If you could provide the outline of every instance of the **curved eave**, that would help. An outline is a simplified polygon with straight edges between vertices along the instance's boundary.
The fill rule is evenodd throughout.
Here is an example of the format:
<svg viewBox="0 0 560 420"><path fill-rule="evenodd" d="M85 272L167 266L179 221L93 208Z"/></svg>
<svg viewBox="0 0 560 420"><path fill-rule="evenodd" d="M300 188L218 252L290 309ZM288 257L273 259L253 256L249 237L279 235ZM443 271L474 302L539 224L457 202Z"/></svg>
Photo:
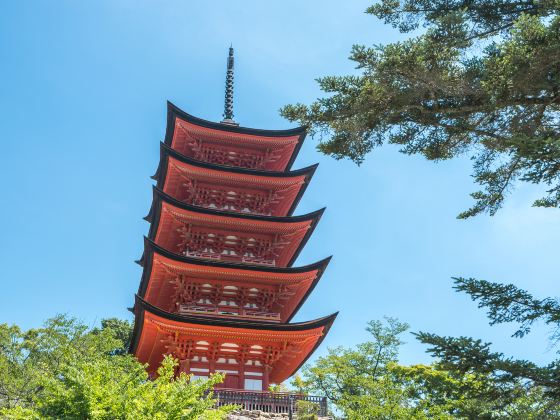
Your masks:
<svg viewBox="0 0 560 420"><path fill-rule="evenodd" d="M251 330L272 331L284 331L286 332L311 330L317 328L324 328L323 337L326 335L337 316L338 312L332 314L324 317L309 321L296 323L278 323L262 321L254 321L225 318L174 314L160 309L142 299L140 296L136 295L134 310L136 317L135 327L131 343L130 352L134 354L140 337L139 318L143 319L143 314L147 311L166 320L183 323L228 328L234 328Z"/></svg>
<svg viewBox="0 0 560 420"><path fill-rule="evenodd" d="M302 273L317 270L315 278L300 301L294 308L292 312L287 318L286 322L289 322L295 315L307 299L318 283L327 267L332 257L328 257L315 263L299 267L287 267L283 268L252 265L238 263L216 262L218 261L205 260L182 256L168 251L158 245L147 237L144 237L144 252L141 259L137 262L143 267L143 271L140 284L137 295L144 298L148 285L151 274L154 254L157 254L171 260L181 263L226 269L246 270L247 271L266 273Z"/></svg>
<svg viewBox="0 0 560 420"><path fill-rule="evenodd" d="M219 217L225 217L235 219L241 219L255 221L287 223L296 223L306 221L319 220L326 208L322 208L316 211L302 215L294 216L275 216L257 215L246 213L241 213L228 211L218 210L187 204L176 199L167 194L157 187L153 186L154 200L154 204L160 201L165 202L179 209L195 213L211 215ZM153 224L153 213L151 209L150 212L144 219Z"/></svg>
<svg viewBox="0 0 560 420"><path fill-rule="evenodd" d="M177 117L194 125L211 129L236 133L267 137L281 137L298 136L298 141L286 166L286 170L290 169L302 145L306 135L306 127L302 126L291 129L279 130L267 130L250 128L219 123L206 120L199 118L187 113L179 108L169 101L167 101L167 124L165 138L165 144L170 147L175 129L175 120Z"/></svg>
<svg viewBox="0 0 560 420"><path fill-rule="evenodd" d="M228 268L253 271L257 271L265 273L299 273L316 270L325 269L332 258L331 256L312 264L296 267L275 267L260 265L253 265L246 263L225 262L195 258L185 256L171 252L158 245L148 237L144 237L145 252L141 259L136 262L143 267L146 262L146 257L151 253L156 253L175 261L204 266L213 266L223 268Z"/></svg>
<svg viewBox="0 0 560 420"><path fill-rule="evenodd" d="M262 176L284 178L294 177L303 175L312 176L319 164L310 165L310 166L295 170L283 171L273 171L235 167L204 162L199 160L193 159L173 149L163 142L160 142L160 158L162 162L168 155L183 163L197 167L221 171L258 176ZM158 168L158 169L152 179L157 180L159 179L162 171Z"/></svg>
<svg viewBox="0 0 560 420"><path fill-rule="evenodd" d="M268 171L240 168L229 166L212 164L190 158L176 151L164 143L160 143L160 161L156 173L151 177L156 181L156 185L159 189L163 189L167 173L169 157L173 158L184 164L196 167L235 174L239 174L260 177L283 178L292 178L304 176L304 183L300 188L287 214L292 215L313 176L319 164L312 165L297 170L280 172L278 171Z"/></svg>
<svg viewBox="0 0 560 420"><path fill-rule="evenodd" d="M153 240L157 231L163 202L182 210L200 214L211 215L218 217L223 217L240 220L258 221L289 224L309 221L310 223L306 233L298 246L296 251L290 260L287 265L291 266L295 261L311 235L325 210L325 208L307 214L296 216L268 216L247 214L216 210L190 205L175 199L154 186L153 191L154 198L149 213L144 219L151 224L148 237Z"/></svg>
<svg viewBox="0 0 560 420"><path fill-rule="evenodd" d="M314 346L308 351L306 356L301 361L286 377L281 378L280 382L291 376L300 369L320 345L328 333L332 325L338 314L337 312L325 317L306 322L289 324L285 323L281 324L235 320L230 320L217 318L176 315L163 311L144 301L138 296L136 296L134 309L135 315L135 323L129 351L130 353L134 354L138 346L141 337L144 324L145 312L173 322L181 322L193 324L216 326L220 327L252 330L271 331L300 331L311 330L317 328L323 328L321 335L317 340Z"/></svg>

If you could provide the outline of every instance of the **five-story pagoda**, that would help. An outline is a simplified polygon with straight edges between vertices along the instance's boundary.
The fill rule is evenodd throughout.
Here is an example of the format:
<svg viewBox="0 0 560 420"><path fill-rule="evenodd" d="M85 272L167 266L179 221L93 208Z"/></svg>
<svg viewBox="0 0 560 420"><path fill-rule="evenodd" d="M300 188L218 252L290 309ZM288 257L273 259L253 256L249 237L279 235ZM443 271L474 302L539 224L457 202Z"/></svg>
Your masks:
<svg viewBox="0 0 560 420"><path fill-rule="evenodd" d="M305 129L277 130L260 130L240 127L233 119L233 48L229 50L224 121L216 123L193 117L169 103L166 137L160 148L160 164L154 177L153 203L146 220L150 222L149 234L144 241L144 252L140 262L143 272L134 307L135 325L131 349L140 362L147 363L152 376L167 353L179 360L179 370L201 378L218 371L226 374L222 388L259 391L268 389L269 384L282 382L294 373L319 345L335 319L336 314L312 321L297 323L289 322L318 282L330 259L302 267L291 267L320 219L323 210L300 216L291 216L317 165L297 170L290 170L305 136Z"/></svg>

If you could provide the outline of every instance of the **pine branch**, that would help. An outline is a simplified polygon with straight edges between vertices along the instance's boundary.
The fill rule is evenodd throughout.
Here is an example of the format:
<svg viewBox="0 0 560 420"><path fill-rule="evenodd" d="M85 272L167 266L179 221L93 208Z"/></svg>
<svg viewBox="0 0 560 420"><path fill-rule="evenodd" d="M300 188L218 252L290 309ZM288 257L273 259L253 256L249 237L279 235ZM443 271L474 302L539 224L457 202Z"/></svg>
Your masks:
<svg viewBox="0 0 560 420"><path fill-rule="evenodd" d="M455 284L454 289L468 294L473 301L478 301L478 308L486 308L491 325L510 322L520 323L520 328L512 335L516 337L522 337L530 332L532 324L539 319L548 325L553 325L557 331L560 325L560 302L556 299L551 298L539 299L534 298L530 293L511 284L500 284L472 278L459 278L453 278Z"/></svg>

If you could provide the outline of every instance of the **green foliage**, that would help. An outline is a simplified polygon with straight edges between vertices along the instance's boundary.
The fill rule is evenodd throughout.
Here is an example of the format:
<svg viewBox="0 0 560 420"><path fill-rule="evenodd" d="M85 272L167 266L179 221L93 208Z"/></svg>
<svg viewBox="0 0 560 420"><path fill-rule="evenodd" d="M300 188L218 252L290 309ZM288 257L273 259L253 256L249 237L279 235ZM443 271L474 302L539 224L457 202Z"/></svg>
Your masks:
<svg viewBox="0 0 560 420"><path fill-rule="evenodd" d="M288 389L283 382L279 384L270 384L268 390L272 393L277 393L288 392Z"/></svg>
<svg viewBox="0 0 560 420"><path fill-rule="evenodd" d="M554 327L552 338L554 342L559 338L558 331L560 324L560 302L554 298L536 299L526 291L522 290L511 284L506 285L472 278L454 278L455 290L468 293L474 301L479 301L478 308L487 308L487 313L491 325L514 322L519 323L520 327L513 335L520 338L529 333L533 323L538 320Z"/></svg>
<svg viewBox="0 0 560 420"><path fill-rule="evenodd" d="M111 330L117 340L121 343L120 347L115 349L114 352L116 354L125 354L130 346L131 342L133 327L132 323L127 320L124 320L116 318L109 318L101 321L101 331L107 329ZM94 332L98 332L95 329Z"/></svg>
<svg viewBox="0 0 560 420"><path fill-rule="evenodd" d="M480 374L488 376L498 386L487 396L505 402L519 398L520 388L530 396L538 396L539 403L543 412L550 409L560 416L557 411L560 406L560 360L556 360L546 366L539 366L527 360L516 360L506 356L502 353L491 351L490 344L468 337L444 337L430 333L422 332L416 335L420 341L429 345L428 352L437 357L441 366L448 370L462 374ZM537 299L527 292L514 286L474 279L455 278L455 290L468 293L474 301L478 301L480 308L485 308L492 325L502 323L518 323L520 327L514 332L513 337L521 338L530 332L532 324L537 321L541 321L553 327L552 342L557 343L560 324L560 304L556 298Z"/></svg>
<svg viewBox="0 0 560 420"><path fill-rule="evenodd" d="M535 201L534 206L560 207L560 0L381 0L366 11L403 32L419 31L405 41L374 47L354 46L350 57L356 64L359 74L351 76L330 76L317 80L326 96L309 105L297 104L284 107L281 112L285 118L310 126L310 133L320 137L319 150L338 159L348 158L359 164L374 148L387 143L399 145L404 154L419 154L435 162L464 155L472 159L474 180L483 188L473 193L474 205L457 217L466 218L482 213L496 214L513 185L520 181L548 186L547 196ZM416 336L438 360L433 366L400 366L397 359L398 335L388 329L377 335L370 344L353 349L337 348L304 370L303 384L310 390L322 392L349 418L490 418L539 419L560 418L560 359L542 367L525 360L516 360L491 350L490 344L468 337L448 337L422 332ZM559 339L560 304L557 298L538 299L518 287L480 280L456 278L455 288L470 295L487 312L491 324L515 322L519 325L513 336L523 338L535 322L540 321L553 328L551 339L555 345ZM378 341L392 336L395 342L387 348Z"/></svg>
<svg viewBox="0 0 560 420"><path fill-rule="evenodd" d="M319 404L310 401L298 400L296 403L296 412L298 420L317 420L319 412L320 412L320 408Z"/></svg>
<svg viewBox="0 0 560 420"><path fill-rule="evenodd" d="M360 73L352 76L329 76L318 80L320 87L327 95L308 106L302 104L288 105L281 110L282 116L309 126L311 133L320 137L319 150L338 159L349 158L360 164L372 149L387 142L399 145L404 154L420 154L435 162L465 154L473 159L473 178L484 188L473 193L474 205L458 217L465 218L486 212L492 215L501 207L505 196L516 181L548 185L547 197L535 201L535 206L560 207L560 96L560 2L556 0L524 0L513 2L506 0L382 0L367 11L404 32L425 28L424 33L401 42L371 47L354 45L350 56Z"/></svg>
<svg viewBox="0 0 560 420"><path fill-rule="evenodd" d="M546 396L542 386L528 387L520 381L511 380L506 383L488 371L459 370L443 361L430 366L426 365L402 366L398 360L398 350L403 343L400 337L406 331L407 326L389 317L384 324L378 321L368 323L368 330L372 335L372 340L352 348L341 347L330 349L328 355L320 358L312 365L305 366L298 384L309 393L325 395L347 419L447 419L456 418L489 419L530 419L553 418L560 415L554 400ZM506 393L502 392L504 385L510 390Z"/></svg>
<svg viewBox="0 0 560 420"><path fill-rule="evenodd" d="M41 419L45 418L90 419L222 419L231 407L213 409L212 388L224 378L220 375L214 375L207 381L191 381L188 375L175 376L176 361L170 357L166 357L155 380L149 380L144 366L137 362L134 357L126 353L126 347L130 338L131 325L127 322L114 319L103 321L101 328L90 329L74 319L61 315L46 322L44 327L23 332L16 326L0 325L0 417L10 419Z"/></svg>
<svg viewBox="0 0 560 420"><path fill-rule="evenodd" d="M373 386L377 386L377 379L383 376L389 363L395 361L398 353L398 348L401 343L399 336L409 327L405 324L401 323L394 319L388 318L385 325L378 321L369 322L368 329L374 337L374 341L359 344L356 349L349 349L342 347L330 348L327 357L320 357L313 366L306 365L302 372L303 378L299 385L310 391L318 391L340 407L347 407L349 411L357 404L352 397L362 395Z"/></svg>
<svg viewBox="0 0 560 420"><path fill-rule="evenodd" d="M295 389L295 390L298 394L302 394L305 395L306 393L306 386L304 381L301 376L302 375L296 374L293 378L291 382L291 384Z"/></svg>

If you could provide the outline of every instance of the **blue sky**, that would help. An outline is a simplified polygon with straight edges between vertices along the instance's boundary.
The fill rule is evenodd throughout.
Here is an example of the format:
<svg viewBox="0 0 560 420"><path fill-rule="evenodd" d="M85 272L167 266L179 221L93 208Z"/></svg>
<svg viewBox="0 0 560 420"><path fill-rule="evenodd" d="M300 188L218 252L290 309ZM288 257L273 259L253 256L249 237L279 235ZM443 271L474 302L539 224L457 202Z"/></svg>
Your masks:
<svg viewBox="0 0 560 420"><path fill-rule="evenodd" d="M320 94L314 79L319 76L354 72L348 56L352 43L377 44L399 40L403 36L363 12L369 1L246 1L242 2L128 1L35 1L3 2L0 8L0 165L4 178L0 219L3 231L0 241L1 275L0 322L15 323L27 328L40 325L44 319L64 311L92 325L107 317L127 317L142 271L133 261L142 254L142 237L149 226L142 219L151 205L151 177L157 166L160 142L165 132L166 99L198 117L221 120L227 49L232 42L236 51L235 115L241 125L259 128L287 128L291 126L277 114L282 104L311 101ZM334 254L329 268L295 320L307 320L340 310L338 319L318 354L324 354L327 346L352 345L367 339L366 322L389 314L409 323L413 331L425 330L442 334L475 336L494 343L497 350L543 362L554 358L554 350L547 345L547 328L540 327L524 340L510 339L514 325L489 327L483 312L465 296L452 291L450 277L463 275L514 283L544 297L557 294L559 211L530 208L541 189L520 185L497 216L460 221L454 217L471 204L468 195L473 189L468 158L437 164L399 154L393 146L374 151L362 167L320 155L315 149L316 140L308 138L293 168L321 162L313 180L296 213L301 214L327 206L325 214L298 261L299 266ZM401 356L405 363L428 362L424 348L409 335Z"/></svg>

